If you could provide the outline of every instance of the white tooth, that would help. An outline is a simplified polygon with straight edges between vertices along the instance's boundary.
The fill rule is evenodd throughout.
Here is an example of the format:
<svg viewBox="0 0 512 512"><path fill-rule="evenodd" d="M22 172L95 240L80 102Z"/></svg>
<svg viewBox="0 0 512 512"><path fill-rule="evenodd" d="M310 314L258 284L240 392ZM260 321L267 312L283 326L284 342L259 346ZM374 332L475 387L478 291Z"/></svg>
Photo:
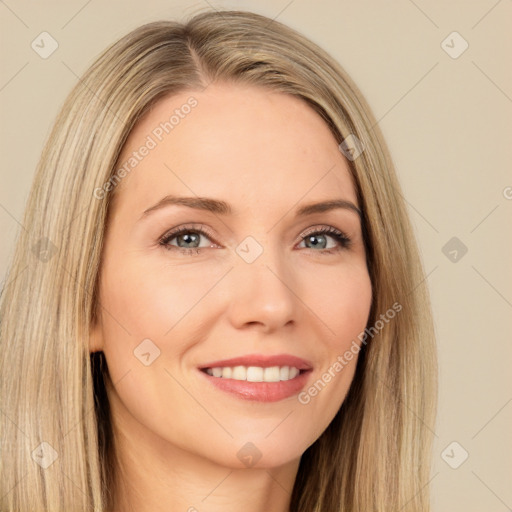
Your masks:
<svg viewBox="0 0 512 512"><path fill-rule="evenodd" d="M280 381L280 377L279 366L274 366L276 367L268 367L264 369L263 376L263 380L266 382L278 382Z"/></svg>
<svg viewBox="0 0 512 512"><path fill-rule="evenodd" d="M280 368L280 379L281 381L290 379L289 378L289 368L288 366L284 366Z"/></svg>
<svg viewBox="0 0 512 512"><path fill-rule="evenodd" d="M236 380L246 380L250 382L276 382L290 380L300 374L300 370L292 366L285 366L281 367L277 366L264 368L255 366L246 367L244 366L237 366L235 367L223 367L207 368L206 373L217 378L230 378Z"/></svg>
<svg viewBox="0 0 512 512"><path fill-rule="evenodd" d="M293 379L295 377L299 374L299 370L295 367L290 367L289 375L289 379Z"/></svg>
<svg viewBox="0 0 512 512"><path fill-rule="evenodd" d="M237 366L233 368L232 375L231 379L232 378L236 380L247 380L247 372L246 367L242 366Z"/></svg>
<svg viewBox="0 0 512 512"><path fill-rule="evenodd" d="M264 368L260 367L251 366L247 368L247 381L254 382L259 382L263 381L263 369Z"/></svg>

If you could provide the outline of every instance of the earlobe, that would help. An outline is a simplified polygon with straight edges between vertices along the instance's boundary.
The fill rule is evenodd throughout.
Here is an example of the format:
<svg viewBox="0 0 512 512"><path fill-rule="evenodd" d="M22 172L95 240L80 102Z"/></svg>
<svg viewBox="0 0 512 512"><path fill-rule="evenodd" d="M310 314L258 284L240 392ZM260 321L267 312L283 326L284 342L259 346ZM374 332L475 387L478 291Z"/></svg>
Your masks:
<svg viewBox="0 0 512 512"><path fill-rule="evenodd" d="M103 351L103 337L102 333L101 324L96 320L91 326L89 333L89 342L88 344L90 353L98 352Z"/></svg>

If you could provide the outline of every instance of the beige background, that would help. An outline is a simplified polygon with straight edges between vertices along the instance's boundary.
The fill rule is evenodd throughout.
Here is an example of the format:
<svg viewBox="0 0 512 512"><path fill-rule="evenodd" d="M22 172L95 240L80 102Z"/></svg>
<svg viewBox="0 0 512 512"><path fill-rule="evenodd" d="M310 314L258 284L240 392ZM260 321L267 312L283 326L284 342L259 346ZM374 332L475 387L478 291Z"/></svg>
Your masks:
<svg viewBox="0 0 512 512"><path fill-rule="evenodd" d="M425 0L361 1L202 1L188 2L168 0L123 1L69 0L36 2L8 0L0 3L1 29L1 64L0 89L2 164L0 168L0 228L2 235L0 267L2 282L20 223L24 205L43 142L63 100L80 75L104 47L139 24L163 18L184 19L211 6L218 9L239 8L257 12L284 22L304 33L336 57L365 93L391 148L422 251L433 303L440 354L440 402L432 478L433 511L504 512L512 508L512 389L509 369L512 361L511 322L512 305L510 220L512 212L512 66L512 0L430 1ZM42 31L48 31L60 46L48 59L42 59L30 46ZM457 58L450 57L440 44L455 30L470 46ZM441 250L452 237L457 237L469 250L454 263ZM461 48L462 41L451 35L444 45L452 54ZM451 468L462 461L463 449L470 455L458 469Z"/></svg>

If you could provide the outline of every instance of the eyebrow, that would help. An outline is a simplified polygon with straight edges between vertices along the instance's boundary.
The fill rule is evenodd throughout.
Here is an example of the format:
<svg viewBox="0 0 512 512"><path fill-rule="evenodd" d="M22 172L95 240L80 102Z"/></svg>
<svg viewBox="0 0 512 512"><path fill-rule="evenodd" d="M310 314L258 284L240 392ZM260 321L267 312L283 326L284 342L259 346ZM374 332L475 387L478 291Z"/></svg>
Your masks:
<svg viewBox="0 0 512 512"><path fill-rule="evenodd" d="M160 200L155 204L144 211L139 221L154 212L170 205L180 205L221 215L232 215L233 211L230 205L225 201L204 197L187 197L183 196L167 195ZM362 212L355 204L350 201L343 199L332 199L325 201L307 204L300 207L296 213L296 217L301 217L317 213L320 213L335 209L345 209L357 213L360 218L362 218Z"/></svg>

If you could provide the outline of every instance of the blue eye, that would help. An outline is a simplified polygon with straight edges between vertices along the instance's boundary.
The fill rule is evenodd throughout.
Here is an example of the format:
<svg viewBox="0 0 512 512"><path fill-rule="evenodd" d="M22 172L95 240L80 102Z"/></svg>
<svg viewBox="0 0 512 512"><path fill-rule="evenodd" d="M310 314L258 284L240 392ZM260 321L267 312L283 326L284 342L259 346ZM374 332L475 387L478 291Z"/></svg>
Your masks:
<svg viewBox="0 0 512 512"><path fill-rule="evenodd" d="M205 237L209 239L212 235L204 227L198 228L184 226L168 233L167 233L160 239L159 244L170 250L179 250L184 253L193 252L194 250L197 254L201 248L211 247L212 243L200 246L201 237ZM178 245L170 244L175 239Z"/></svg>
<svg viewBox="0 0 512 512"><path fill-rule="evenodd" d="M315 249L318 247L324 252L331 253L349 247L351 243L351 239L344 233L333 227L326 227L310 232L303 236L303 241L306 245L306 248ZM329 238L335 241L334 245L328 246L328 240Z"/></svg>
<svg viewBox="0 0 512 512"><path fill-rule="evenodd" d="M200 253L200 249L211 247L215 245L212 241L213 236L206 227L183 226L183 227L170 231L161 237L159 244L168 250L173 251L177 250L184 254L191 255L196 255ZM349 247L351 243L351 239L343 232L333 227L328 226L311 230L307 233L302 235L300 244L304 244L302 248L310 249L321 254L330 254L340 251ZM201 237L205 238L210 241L201 245ZM329 243L329 239L334 242Z"/></svg>

